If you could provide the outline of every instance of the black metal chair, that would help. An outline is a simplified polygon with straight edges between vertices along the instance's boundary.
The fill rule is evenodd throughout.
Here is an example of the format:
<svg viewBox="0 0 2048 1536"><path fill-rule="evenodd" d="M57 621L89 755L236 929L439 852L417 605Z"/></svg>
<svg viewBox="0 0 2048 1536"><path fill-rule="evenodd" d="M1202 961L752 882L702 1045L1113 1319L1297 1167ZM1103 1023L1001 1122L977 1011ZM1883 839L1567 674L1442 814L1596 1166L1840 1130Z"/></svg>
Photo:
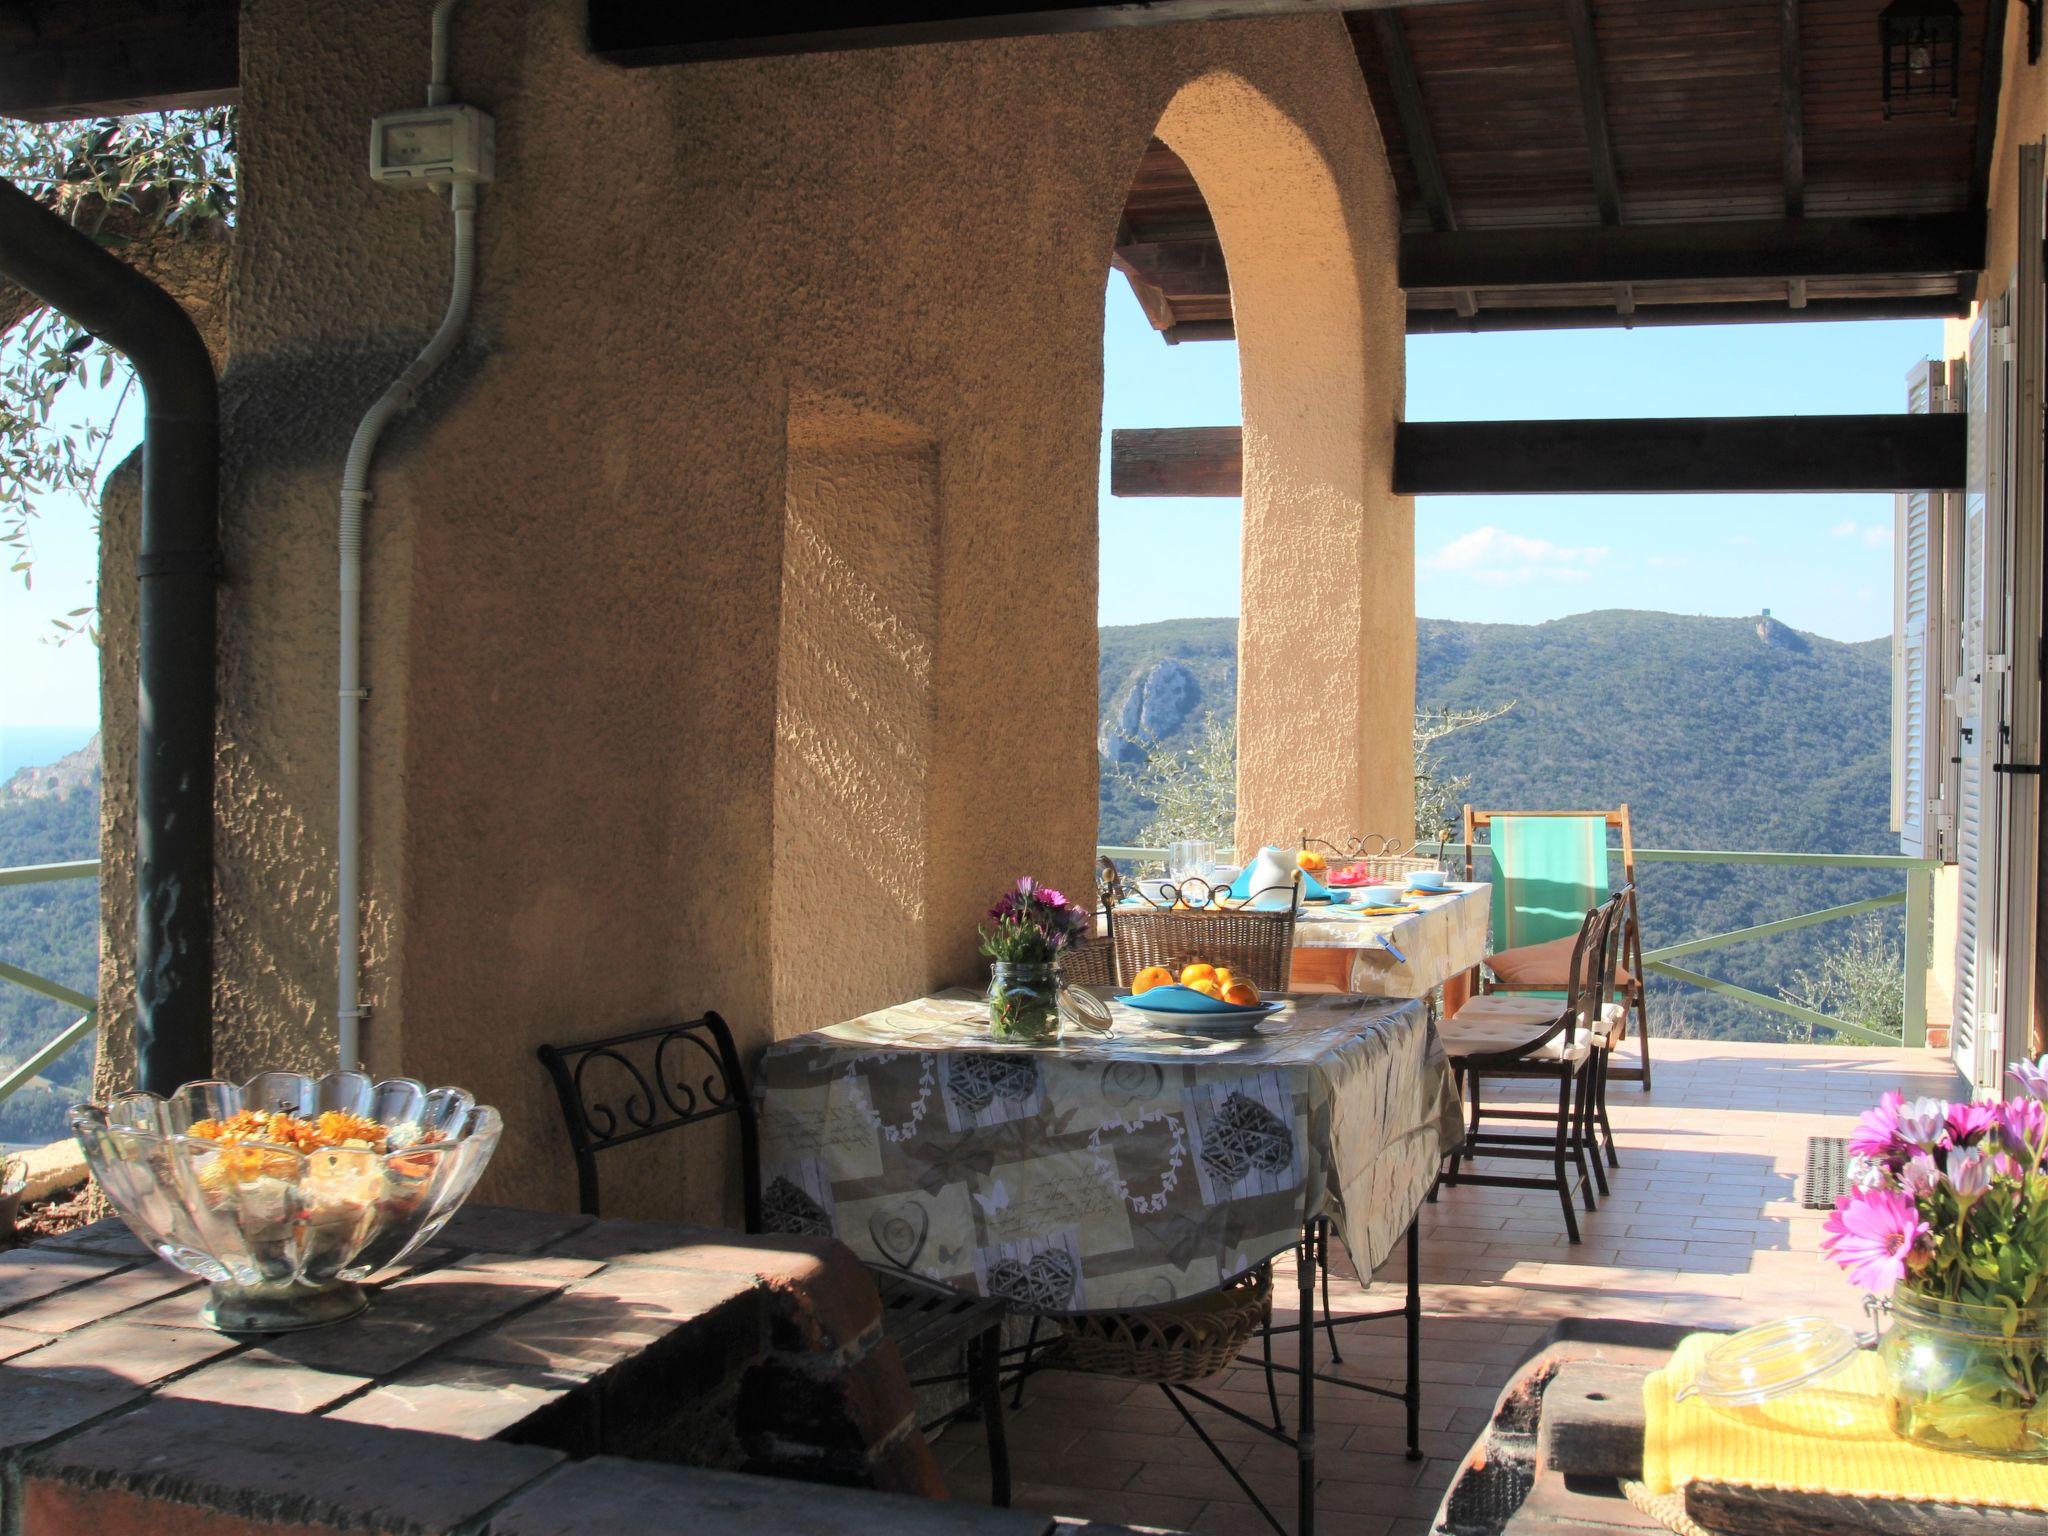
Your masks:
<svg viewBox="0 0 2048 1536"><path fill-rule="evenodd" d="M600 1215L597 1154L641 1139L730 1116L736 1121L741 1153L743 1229L752 1235L764 1232L758 1130L755 1111L729 1026L715 1011L697 1019L563 1046L543 1045L536 1052L549 1073L561 1106L577 1168L580 1211ZM1003 1307L994 1300L969 1297L895 1272L870 1268L883 1306L883 1327L907 1365L917 1356L965 1348L967 1369L911 1378L914 1388L965 1381L987 1430L993 1504L1008 1507L1010 1480L1000 1383ZM928 1433L947 1420L943 1418L920 1426Z"/></svg>

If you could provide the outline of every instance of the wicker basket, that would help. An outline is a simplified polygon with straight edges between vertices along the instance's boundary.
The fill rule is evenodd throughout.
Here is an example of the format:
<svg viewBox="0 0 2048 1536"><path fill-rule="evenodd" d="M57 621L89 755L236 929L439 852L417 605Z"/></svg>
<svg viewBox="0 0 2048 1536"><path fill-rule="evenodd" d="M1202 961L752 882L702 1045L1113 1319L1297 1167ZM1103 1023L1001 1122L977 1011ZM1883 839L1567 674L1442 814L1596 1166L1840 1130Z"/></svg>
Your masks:
<svg viewBox="0 0 2048 1536"><path fill-rule="evenodd" d="M1143 1311L1083 1315L1059 1319L1062 1335L1050 1352L1049 1367L1154 1383L1189 1382L1211 1376L1230 1366L1249 1339L1270 1319L1272 1288L1270 1265L1262 1265L1215 1292Z"/></svg>

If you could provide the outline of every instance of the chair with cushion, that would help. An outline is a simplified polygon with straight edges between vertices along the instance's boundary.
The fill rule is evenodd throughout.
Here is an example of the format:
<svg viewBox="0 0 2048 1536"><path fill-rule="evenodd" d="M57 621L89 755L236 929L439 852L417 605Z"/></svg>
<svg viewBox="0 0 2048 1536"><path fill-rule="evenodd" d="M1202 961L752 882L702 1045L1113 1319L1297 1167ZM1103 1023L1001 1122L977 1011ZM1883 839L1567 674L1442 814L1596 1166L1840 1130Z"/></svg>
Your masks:
<svg viewBox="0 0 2048 1536"><path fill-rule="evenodd" d="M1607 1192L1595 1127L1596 1080L1606 1051L1622 1026L1623 1006L1612 1002L1614 968L1627 894L1618 891L1603 905L1587 912L1573 941L1563 1001L1536 995L1495 993L1469 998L1442 1026L1442 1038L1461 1092L1469 1102L1469 1123L1464 1147L1450 1158L1444 1181L1506 1188L1554 1190L1560 1198L1570 1242L1580 1242L1574 1202L1575 1187L1589 1211L1596 1208L1594 1188ZM1485 1085L1493 1080L1556 1082L1555 1106L1486 1108ZM1476 1157L1550 1161L1552 1178L1468 1172L1463 1164ZM1549 1126L1548 1135L1488 1129L1488 1118L1513 1122L1538 1121Z"/></svg>
<svg viewBox="0 0 2048 1536"><path fill-rule="evenodd" d="M735 1121L741 1158L744 1231L754 1235L771 1229L809 1236L831 1235L814 1216L764 1222L757 1121L731 1031L715 1011L697 1019L564 1046L544 1045L537 1050L558 1095L577 1168L580 1211L600 1215L597 1154L648 1137L727 1117ZM869 1266L882 1302L884 1335L895 1343L907 1368L918 1356L965 1357L966 1369L912 1377L913 1388L964 1381L986 1426L993 1504L1007 1507L1011 1498L1000 1379L1003 1306L994 1300L968 1297L909 1275ZM943 1418L920 1427L929 1433Z"/></svg>
<svg viewBox="0 0 2048 1536"><path fill-rule="evenodd" d="M1609 863L1617 853L1621 863L1619 887L1628 894L1615 969L1616 996L1624 1006L1624 1039L1631 1029L1639 1045L1640 1066L1614 1068L1614 1075L1650 1086L1651 1059L1630 811L1626 803L1614 810L1578 812L1464 810L1467 880L1475 879L1477 848L1486 846L1492 861L1492 953L1486 958L1487 990L1494 993L1563 993L1582 911L1603 902L1616 887ZM1618 833L1618 848L1609 848L1609 832Z"/></svg>

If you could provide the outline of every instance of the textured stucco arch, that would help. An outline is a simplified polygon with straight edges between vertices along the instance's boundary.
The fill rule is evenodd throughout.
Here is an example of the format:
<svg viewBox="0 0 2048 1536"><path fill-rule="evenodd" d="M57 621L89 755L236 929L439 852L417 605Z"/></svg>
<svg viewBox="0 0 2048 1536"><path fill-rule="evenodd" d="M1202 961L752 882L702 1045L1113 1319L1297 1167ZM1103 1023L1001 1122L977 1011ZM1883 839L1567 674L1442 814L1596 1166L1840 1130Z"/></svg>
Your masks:
<svg viewBox="0 0 2048 1536"><path fill-rule="evenodd" d="M1410 730L1414 683L1412 504L1390 489L1391 426L1400 402L1402 357L1369 355L1369 314L1361 272L1384 291L1385 250L1395 230L1356 227L1370 212L1347 205L1331 167L1309 131L1238 73L1217 69L1188 82L1167 106L1156 131L1193 172L1216 223L1228 267L1239 352L1244 451L1242 606L1238 706L1238 851L1290 840L1304 824L1324 835L1376 832L1406 836L1412 823L1413 787Z"/></svg>

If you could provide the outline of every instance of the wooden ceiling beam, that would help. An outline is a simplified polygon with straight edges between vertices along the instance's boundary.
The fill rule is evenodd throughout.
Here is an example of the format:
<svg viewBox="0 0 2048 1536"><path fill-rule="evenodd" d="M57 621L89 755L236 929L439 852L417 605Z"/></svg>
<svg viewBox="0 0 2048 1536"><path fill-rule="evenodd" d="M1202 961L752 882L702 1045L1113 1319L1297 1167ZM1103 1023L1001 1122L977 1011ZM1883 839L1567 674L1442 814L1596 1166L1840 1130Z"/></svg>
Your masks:
<svg viewBox="0 0 2048 1536"><path fill-rule="evenodd" d="M1420 185L1432 227L1441 234L1458 230L1456 212L1436 146L1420 85L1398 14L1384 9L1373 13L1371 22L1386 67L1390 87L1411 164ZM1468 289L1458 292L1455 303L1459 315L1469 318L1477 313L1476 297Z"/></svg>
<svg viewBox="0 0 2048 1536"><path fill-rule="evenodd" d="M1962 489L1967 420L1959 415L1881 415L1400 423L1396 428L1393 490L1408 495L1533 494L1761 494ZM1242 495L1242 428L1232 426L1172 429L1118 429L1111 432L1111 493L1123 497L1229 497Z"/></svg>
<svg viewBox="0 0 2048 1536"><path fill-rule="evenodd" d="M1609 122L1589 0L1564 0L1564 9L1573 52L1577 82L1597 204L1602 224L1617 225L1622 222L1622 206L1609 129Z"/></svg>
<svg viewBox="0 0 2048 1536"><path fill-rule="evenodd" d="M1457 0L1109 0L1003 5L991 0L869 0L858 8L816 0L753 0L747 5L648 4L646 0L588 0L590 51L618 65L643 67L711 60L1072 33L1202 21L1291 16L1461 2Z"/></svg>
<svg viewBox="0 0 2048 1536"><path fill-rule="evenodd" d="M1803 121L1804 117L1803 68L1801 32L1801 0L1781 0L1780 27L1781 96L1781 128L1785 215L1794 219L1804 215L1805 186Z"/></svg>
<svg viewBox="0 0 2048 1536"><path fill-rule="evenodd" d="M2002 88L2003 49L2008 17L2008 0L1987 0L1982 69L1979 80L1976 128L1967 206L1983 210L1988 204Z"/></svg>
<svg viewBox="0 0 2048 1536"><path fill-rule="evenodd" d="M1742 220L1620 226L1563 226L1406 234L1400 241L1400 281L1403 288L1456 290L1551 285L1609 286L1628 282L1957 274L1977 271L1983 262L1985 221L1980 212L1885 218Z"/></svg>
<svg viewBox="0 0 2048 1536"><path fill-rule="evenodd" d="M1410 335L1542 330L1774 323L1800 321L1848 321L1960 317L1969 314L1969 294L1887 298L1808 299L1802 304L1788 304L1785 300L1706 302L1668 304L1642 303L1638 294L1632 309L1624 313L1605 305L1488 307L1474 317L1461 316L1451 309L1408 307L1405 332Z"/></svg>
<svg viewBox="0 0 2048 1536"><path fill-rule="evenodd" d="M0 114L35 122L222 105L236 101L239 90L239 0L20 0L0 7Z"/></svg>

